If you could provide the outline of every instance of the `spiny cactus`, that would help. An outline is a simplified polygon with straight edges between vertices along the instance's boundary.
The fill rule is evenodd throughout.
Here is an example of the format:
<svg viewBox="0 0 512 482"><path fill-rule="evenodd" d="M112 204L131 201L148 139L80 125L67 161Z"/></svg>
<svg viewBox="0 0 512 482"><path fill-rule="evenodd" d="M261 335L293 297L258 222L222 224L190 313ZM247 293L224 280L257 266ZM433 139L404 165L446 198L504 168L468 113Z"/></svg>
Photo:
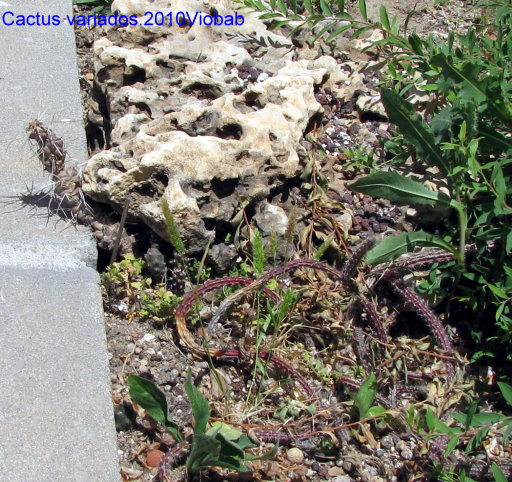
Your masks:
<svg viewBox="0 0 512 482"><path fill-rule="evenodd" d="M103 212L100 205L95 204L92 206L87 202L82 189L82 175L81 170L75 167L64 167L67 155L63 140L50 129L44 126L39 120L29 122L27 129L29 139L35 141L37 146L37 154L44 170L51 175L52 185L49 189L37 193L30 191L18 197L24 204L39 205L46 201L49 214L57 214L64 218L83 225L91 226L99 247L111 251L115 251L119 233L121 229L118 251L122 254L131 252L134 240L119 223L112 220Z"/></svg>

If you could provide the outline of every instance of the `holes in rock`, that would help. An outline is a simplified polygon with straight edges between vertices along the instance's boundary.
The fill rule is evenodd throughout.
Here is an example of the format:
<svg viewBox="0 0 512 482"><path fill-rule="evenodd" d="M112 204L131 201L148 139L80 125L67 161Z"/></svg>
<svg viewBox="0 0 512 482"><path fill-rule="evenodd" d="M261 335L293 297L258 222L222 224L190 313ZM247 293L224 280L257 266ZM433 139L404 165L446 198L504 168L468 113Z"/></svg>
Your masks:
<svg viewBox="0 0 512 482"><path fill-rule="evenodd" d="M105 83L108 79L109 81L110 77L107 69L105 68L101 68L97 73L97 81L100 83Z"/></svg>
<svg viewBox="0 0 512 482"><path fill-rule="evenodd" d="M215 220L209 219L205 219L204 222L205 228L207 231L211 231L215 230L217 222Z"/></svg>
<svg viewBox="0 0 512 482"><path fill-rule="evenodd" d="M98 111L94 111L94 115L89 115L87 121L85 128L89 153L91 155L99 150L111 148L111 120L108 102L105 94L98 83L94 82L91 94L98 107Z"/></svg>
<svg viewBox="0 0 512 482"><path fill-rule="evenodd" d="M85 127L87 141L88 145L89 153L91 154L94 152L105 149L105 137L102 129L97 125L93 124L88 121Z"/></svg>
<svg viewBox="0 0 512 482"><path fill-rule="evenodd" d="M191 129L187 129L187 133L190 135L214 135L214 126L216 122L219 117L219 113L206 111L193 122L190 125Z"/></svg>
<svg viewBox="0 0 512 482"><path fill-rule="evenodd" d="M167 187L169 182L169 178L167 173L162 171L160 171L153 175L154 180L163 186L162 193L166 186Z"/></svg>
<svg viewBox="0 0 512 482"><path fill-rule="evenodd" d="M143 102L138 103L134 104L137 109L142 113L145 113L151 120L152 118L152 112L149 106L145 103Z"/></svg>
<svg viewBox="0 0 512 482"><path fill-rule="evenodd" d="M223 126L216 129L216 135L223 139L229 139L240 140L243 133L242 127L238 124L232 123L234 124L227 124Z"/></svg>
<svg viewBox="0 0 512 482"><path fill-rule="evenodd" d="M225 242L226 236L229 233L233 234L233 230L232 226L228 223L224 221L216 221L214 224L215 231L215 235L214 244L217 244Z"/></svg>
<svg viewBox="0 0 512 482"><path fill-rule="evenodd" d="M211 189L218 199L225 198L232 195L235 191L235 190L238 185L238 179L228 179L224 180L212 179L211 184Z"/></svg>
<svg viewBox="0 0 512 482"><path fill-rule="evenodd" d="M222 90L216 86L212 85L204 84L199 82L195 82L186 88L182 90L183 93L189 95L193 95L199 99L213 100L218 98L222 96L223 94Z"/></svg>
<svg viewBox="0 0 512 482"><path fill-rule="evenodd" d="M277 140L277 136L271 132L269 132L269 139L272 143L273 142Z"/></svg>
<svg viewBox="0 0 512 482"><path fill-rule="evenodd" d="M321 113L316 113L309 119L308 123L304 132L304 136L305 136L314 129L317 128L322 125L322 121L323 117Z"/></svg>
<svg viewBox="0 0 512 482"><path fill-rule="evenodd" d="M264 107L264 106L261 102L258 94L254 92L250 92L245 95L246 103L249 107L255 108L259 110L260 109Z"/></svg>
<svg viewBox="0 0 512 482"><path fill-rule="evenodd" d="M160 197L163 193L169 181L168 176L165 172L160 171L153 174L148 180L144 181L137 185L132 188L131 194L137 194L139 197L144 198L144 202L148 202L156 197Z"/></svg>
<svg viewBox="0 0 512 482"><path fill-rule="evenodd" d="M129 66L131 67L127 67L123 75L123 86L129 86L139 82L143 84L146 80L146 74L144 70L138 67L134 66Z"/></svg>
<svg viewBox="0 0 512 482"><path fill-rule="evenodd" d="M387 122L387 118L382 116L377 113L373 112L362 112L360 115L360 121L363 122Z"/></svg>

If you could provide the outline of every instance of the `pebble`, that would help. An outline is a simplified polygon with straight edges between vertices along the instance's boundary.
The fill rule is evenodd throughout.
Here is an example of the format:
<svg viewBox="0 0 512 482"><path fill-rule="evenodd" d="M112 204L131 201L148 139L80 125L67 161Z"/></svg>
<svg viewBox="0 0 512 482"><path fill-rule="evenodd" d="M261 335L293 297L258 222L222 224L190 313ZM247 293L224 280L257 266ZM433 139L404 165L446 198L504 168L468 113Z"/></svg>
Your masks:
<svg viewBox="0 0 512 482"><path fill-rule="evenodd" d="M332 478L331 482L352 482L353 480L352 478L346 475L339 475L341 476L336 476Z"/></svg>
<svg viewBox="0 0 512 482"><path fill-rule="evenodd" d="M257 82L262 82L268 79L269 78L269 74L265 72L263 72L259 74L257 78Z"/></svg>
<svg viewBox="0 0 512 482"><path fill-rule="evenodd" d="M336 466L334 467L329 468L328 473L329 476L331 477L335 477L343 475L343 469L339 467Z"/></svg>
<svg viewBox="0 0 512 482"><path fill-rule="evenodd" d="M160 450L152 450L147 454L146 458L146 462L148 466L153 467L158 467L163 456L164 456L164 452Z"/></svg>
<svg viewBox="0 0 512 482"><path fill-rule="evenodd" d="M302 451L298 448L293 448L287 449L286 456L287 458L291 463L298 464L302 463L304 459L304 455Z"/></svg>
<svg viewBox="0 0 512 482"><path fill-rule="evenodd" d="M342 466L342 467L345 472L345 473L349 473L353 472L355 468L355 464L351 461L345 460L347 461L343 461Z"/></svg>
<svg viewBox="0 0 512 482"><path fill-rule="evenodd" d="M171 384L175 384L180 374L178 370L176 369L172 369L169 375L169 383Z"/></svg>
<svg viewBox="0 0 512 482"><path fill-rule="evenodd" d="M385 436L380 439L380 446L384 449L388 450L392 449L395 445L395 443L393 441L393 437L390 435L383 435Z"/></svg>
<svg viewBox="0 0 512 482"><path fill-rule="evenodd" d="M150 333L147 333L147 334L143 336L141 340L145 342L151 342L155 340L156 338L156 336Z"/></svg>

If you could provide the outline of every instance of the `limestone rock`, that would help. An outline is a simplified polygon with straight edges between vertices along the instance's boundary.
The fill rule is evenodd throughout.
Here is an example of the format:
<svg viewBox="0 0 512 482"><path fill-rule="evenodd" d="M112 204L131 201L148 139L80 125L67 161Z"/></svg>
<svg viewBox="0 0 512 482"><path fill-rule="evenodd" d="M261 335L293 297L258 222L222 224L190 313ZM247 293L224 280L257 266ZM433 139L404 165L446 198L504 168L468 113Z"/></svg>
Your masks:
<svg viewBox="0 0 512 482"><path fill-rule="evenodd" d="M350 72L340 68L335 59L303 49L298 54L287 37L269 31L254 13L238 12L244 16L243 25L143 25L104 28L107 35L94 43L98 116L89 115L92 120L107 112L111 130L105 133L108 149L92 156L84 172L84 192L93 199L110 204L119 212L129 199L128 219L142 221L161 237L168 238L161 207L161 197L167 199L190 254L201 254L212 239L223 239L224 233L234 230L240 222L239 214L244 206L261 215L261 229L283 236L288 220L285 210L265 204L303 172L306 151L299 143L311 127L320 122L324 111L315 98L315 91L323 85L335 92L344 90ZM231 2L223 0L113 0L112 11L124 15L138 15L142 21L150 17L144 12L198 12L202 15L234 15Z"/></svg>

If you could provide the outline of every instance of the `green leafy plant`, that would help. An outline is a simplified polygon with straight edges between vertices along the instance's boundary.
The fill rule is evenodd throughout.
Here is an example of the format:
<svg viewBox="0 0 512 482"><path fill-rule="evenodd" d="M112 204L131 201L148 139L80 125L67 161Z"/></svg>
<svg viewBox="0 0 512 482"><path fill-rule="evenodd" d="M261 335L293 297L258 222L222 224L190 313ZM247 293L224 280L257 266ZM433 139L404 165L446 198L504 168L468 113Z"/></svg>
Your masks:
<svg viewBox="0 0 512 482"><path fill-rule="evenodd" d="M151 294L144 292L141 293L141 297L142 307L139 313L143 316L150 317L148 316L156 317L163 320L171 316L182 298L177 296L163 287L160 287L156 292Z"/></svg>
<svg viewBox="0 0 512 482"><path fill-rule="evenodd" d="M176 223L168 202L166 198L162 196L161 201L161 205L165 220L170 242L175 251L180 254L185 254L185 246L182 239L180 234L179 229Z"/></svg>
<svg viewBox="0 0 512 482"><path fill-rule="evenodd" d="M403 174L404 168L391 161L394 170L383 171L366 156L361 162L374 171L349 186L355 191L404 203L428 207L446 212L443 225L436 233L421 231L386 240L368 256L371 264L392 260L400 254L420 246L438 246L453 253L459 262L445 267L456 282L449 294L476 316L468 315L473 321L471 332L475 341L493 343L496 350L478 350L478 354L497 352L511 360L512 334L512 170L512 141L509 135L512 124L512 28L512 1L482 1L477 7L486 9L486 22L469 28L462 36L451 32L446 42L432 35L423 39L415 33L406 34L409 15L402 27L396 18L390 19L386 7L381 5L378 20L369 20L365 0L358 0L359 19L347 14L344 2L273 0L267 4L254 0L241 0L245 7L261 13L261 18L271 21L271 28L291 27L290 36L301 30L310 30L309 42L314 42L322 36L328 43L346 31L357 37L371 30L381 31L382 38L368 45L365 49L379 49L387 55L386 87L381 88L381 98L390 121L399 129L400 135L392 142L392 154L396 160L407 161L413 176ZM423 117L405 97L411 90L431 95L427 116ZM432 190L421 182L427 169L437 174L437 188ZM468 245L473 248L470 263L465 259ZM490 316L496 320L494 328L485 322Z"/></svg>
<svg viewBox="0 0 512 482"><path fill-rule="evenodd" d="M92 13L107 14L111 14L111 5L113 0L74 0L74 5L83 5L92 9L89 11Z"/></svg>
<svg viewBox="0 0 512 482"><path fill-rule="evenodd" d="M501 441L504 445L508 443L512 434L512 416L506 416L500 413L478 411L478 401L474 401L469 405L464 413L452 413L451 417L455 420L455 424L450 425L436 417L431 409L427 408L424 414L425 426L427 437L431 439L441 436L447 437L443 456L447 457L458 447L462 446L467 454L483 449L483 443L488 437L492 428L501 435ZM502 382L498 382L501 394L508 406L512 409L512 386ZM500 480L500 475L504 477L503 473L498 465L494 463L491 468L496 480ZM462 470L455 468L457 473L461 474Z"/></svg>
<svg viewBox="0 0 512 482"><path fill-rule="evenodd" d="M167 401L163 393L151 380L135 375L128 375L128 384L130 395L133 401L141 406L152 417L171 433L178 442L185 445L188 451L186 462L187 473L192 477L204 469L210 467L222 467L243 472L248 470L244 463L253 460L265 460L276 456L277 447L260 457L244 453L244 449L256 446L249 438L238 431L222 423L209 424L210 411L208 401L192 383L192 376L189 369L187 379L184 385L185 391L190 402L194 421L194 432L191 442L185 441L178 425L169 418Z"/></svg>
<svg viewBox="0 0 512 482"><path fill-rule="evenodd" d="M377 393L377 382L375 374L371 373L369 377L362 383L360 387L352 396L354 404L358 411L359 421L369 417L374 417L385 413L387 411L384 407L377 405L373 406Z"/></svg>

